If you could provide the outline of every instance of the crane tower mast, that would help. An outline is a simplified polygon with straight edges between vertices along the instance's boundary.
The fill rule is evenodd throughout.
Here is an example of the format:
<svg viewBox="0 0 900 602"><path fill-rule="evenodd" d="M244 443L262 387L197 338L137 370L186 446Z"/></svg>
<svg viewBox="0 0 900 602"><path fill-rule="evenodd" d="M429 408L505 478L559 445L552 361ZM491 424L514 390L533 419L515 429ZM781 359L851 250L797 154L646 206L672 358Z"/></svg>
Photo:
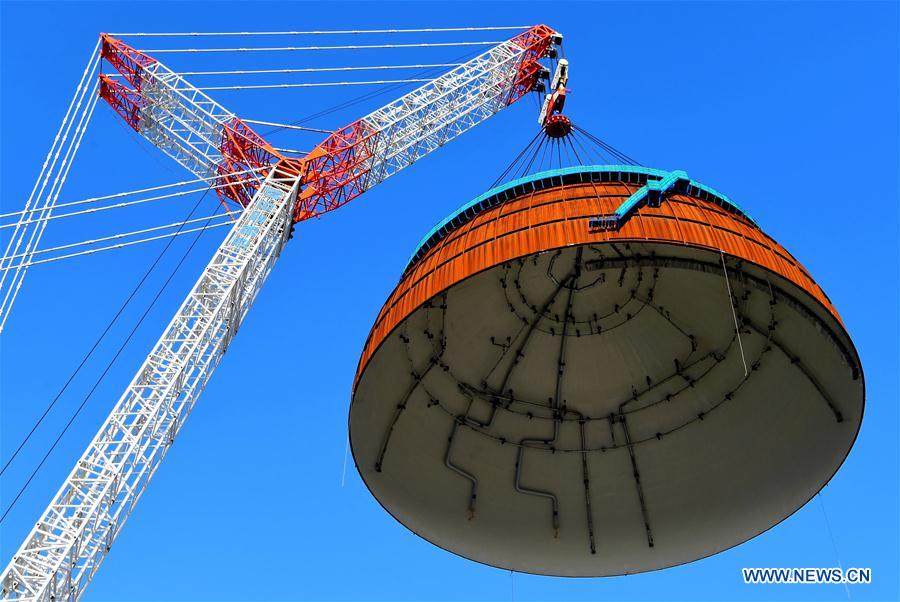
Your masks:
<svg viewBox="0 0 900 602"><path fill-rule="evenodd" d="M87 448L0 577L3 599L50 601L77 600L82 595L186 419L286 243L293 223L314 217L341 206L538 87L547 70L539 63L561 42L561 35L541 24L531 28L333 134L302 159L284 156L233 114L153 58L108 35L102 35L101 54L129 85L101 74L100 95L135 130L198 177L217 177L219 198L242 205L244 209L168 326Z"/></svg>

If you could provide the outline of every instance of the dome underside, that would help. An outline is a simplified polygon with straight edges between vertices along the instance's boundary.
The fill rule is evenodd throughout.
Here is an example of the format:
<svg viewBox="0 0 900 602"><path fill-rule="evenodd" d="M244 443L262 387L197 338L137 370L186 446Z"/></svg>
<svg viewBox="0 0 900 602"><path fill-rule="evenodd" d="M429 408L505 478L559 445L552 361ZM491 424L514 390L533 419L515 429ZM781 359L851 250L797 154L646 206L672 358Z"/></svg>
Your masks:
<svg viewBox="0 0 900 602"><path fill-rule="evenodd" d="M361 356L350 411L350 441L358 471L375 497L401 523L438 546L479 562L518 571L565 576L604 576L649 571L696 560L744 542L790 516L826 484L847 456L858 432L864 406L864 384L857 354L829 298L800 264L745 215L701 185L679 176L680 188L666 191L658 203L639 203L612 230L591 227L639 195L652 169L645 174L605 172L596 178L514 186L497 205L486 196L473 211L432 232L380 312Z"/></svg>
<svg viewBox="0 0 900 602"><path fill-rule="evenodd" d="M850 449L861 420L863 394L841 325L793 283L756 266L722 265L720 255L709 250L651 243L583 245L534 255L496 266L456 284L409 314L383 343L360 377L351 409L351 439L356 465L372 493L395 518L429 541L465 557L499 567L540 574L605 576L653 570L701 558L743 542L784 519L811 498L833 475ZM733 313L728 290L737 302Z"/></svg>

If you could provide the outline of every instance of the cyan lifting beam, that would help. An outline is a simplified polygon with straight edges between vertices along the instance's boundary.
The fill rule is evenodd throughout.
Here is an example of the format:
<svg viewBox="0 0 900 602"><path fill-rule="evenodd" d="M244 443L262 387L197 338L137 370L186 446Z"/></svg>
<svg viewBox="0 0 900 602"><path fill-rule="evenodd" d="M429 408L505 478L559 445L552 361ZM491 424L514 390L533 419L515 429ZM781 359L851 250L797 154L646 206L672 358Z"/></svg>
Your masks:
<svg viewBox="0 0 900 602"><path fill-rule="evenodd" d="M666 194L671 191L684 191L691 182L686 172L679 170L674 170L658 180L650 180L626 199L616 210L613 214L599 216L589 221L589 227L598 230L616 230L624 223L637 207L645 203L652 207L659 207Z"/></svg>

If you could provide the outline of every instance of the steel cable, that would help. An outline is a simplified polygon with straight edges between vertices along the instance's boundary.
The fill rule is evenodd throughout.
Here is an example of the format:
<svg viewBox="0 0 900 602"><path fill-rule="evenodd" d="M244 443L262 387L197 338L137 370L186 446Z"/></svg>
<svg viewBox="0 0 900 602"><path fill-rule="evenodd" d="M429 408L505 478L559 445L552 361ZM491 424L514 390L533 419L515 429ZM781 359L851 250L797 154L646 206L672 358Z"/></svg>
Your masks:
<svg viewBox="0 0 900 602"><path fill-rule="evenodd" d="M342 109L347 108L366 101L402 87L404 84L392 84L375 91L369 92L349 100L311 114L293 121L289 125L295 126L333 113ZM464 62L473 56L479 51L475 50L464 54L454 59L454 62ZM423 76L436 72L436 68L423 70L416 75ZM264 136L278 132L280 128L274 128L260 134Z"/></svg>
<svg viewBox="0 0 900 602"><path fill-rule="evenodd" d="M318 46L251 47L211 48L146 49L142 51L148 54L194 53L220 53L233 52L237 53L252 52L282 52L305 51L352 50L385 49L412 48L445 47L480 46L493 46L505 43L505 39L500 41L471 41L427 43L387 44L355 45Z"/></svg>
<svg viewBox="0 0 900 602"><path fill-rule="evenodd" d="M29 209L38 185L43 177L52 156L71 114L72 110L89 74L91 67L98 59L95 58L99 47L99 40L93 50L84 72L62 121L49 151L45 159L28 199L25 204L25 209ZM12 243L12 238L4 254L8 254Z"/></svg>
<svg viewBox="0 0 900 602"><path fill-rule="evenodd" d="M10 256L10 259L18 259L28 256L30 257L83 246L87 246L137 235L178 227L178 232L182 231L183 226L203 221L208 218L219 217L229 218L226 214L212 214L214 215L203 217L190 219L178 222L145 228L129 232L119 233L97 238L74 242L38 250L28 255L22 254ZM228 221L218 225L226 225L233 222L228 218ZM142 239L134 242L144 242L151 239ZM189 230L184 232L197 231L195 230ZM1 268L2 269L13 269L11 268Z"/></svg>
<svg viewBox="0 0 900 602"><path fill-rule="evenodd" d="M75 130L75 137L67 149L53 183L41 209L41 216L49 216L67 178L75 154L79 148L84 134L98 100L96 93L99 81L93 86L90 99L85 106ZM14 272L4 297L0 305L0 331L2 331L23 282L27 266L20 265ZM33 251L39 242L46 225L46 221L32 228L16 229L12 237L17 240L13 250L14 254L18 252L27 230L31 229L31 234L25 247L25 252ZM38 199L42 198L45 187L61 150L62 144L57 151L51 166L51 172L48 172L38 194ZM81 98L76 105L76 111L80 107L88 88L84 86ZM0 261L0 266L7 262L8 250L13 247L11 240L6 254ZM6 279L7 270L0 277L0 288ZM71 121L63 136L63 142L68 137ZM94 69L99 63L99 59L94 64Z"/></svg>
<svg viewBox="0 0 900 602"><path fill-rule="evenodd" d="M210 182L221 178L220 174L208 177L198 178L136 190L123 192L64 203L55 204L54 209L86 204L150 192L183 186L190 184L204 182ZM130 203L136 203L153 200L158 200L198 192L203 192L209 189L213 190L232 185L225 184L186 191L181 191L162 196L154 197L138 201L134 201ZM41 211L38 209L25 209L8 213L0 214L0 219L15 216L29 214ZM267 171L271 168L267 166L262 168L253 168L241 171L229 172L229 175L241 175L257 171ZM11 224L3 224L0 228L6 228ZM109 208L118 207L117 204L108 206Z"/></svg>
<svg viewBox="0 0 900 602"><path fill-rule="evenodd" d="M355 30L319 30L297 31L241 32L145 32L123 33L112 33L111 36L120 37L201 37L224 36L272 36L303 35L347 35L370 34L428 33L485 31L522 30L531 28L530 24L521 26L495 26L473 27L435 28L387 29Z"/></svg>
<svg viewBox="0 0 900 602"><path fill-rule="evenodd" d="M266 69L243 70L197 71L174 72L174 75L183 76L241 75L268 74L313 73L345 72L356 71L391 70L435 68L458 67L462 63L440 63L435 64L390 65L372 66L354 66L340 67L306 68ZM119 73L113 73L111 77L122 77Z"/></svg>
<svg viewBox="0 0 900 602"><path fill-rule="evenodd" d="M20 489L13 500L0 517L0 523L3 522L82 410L113 365L170 283L202 235L202 229L191 243L137 322L80 404ZM1 476L18 454L88 360L128 305L170 247L173 238L163 249L149 268L78 366L29 432L0 472ZM203 194L188 215L188 220L205 198L207 193ZM210 220L215 216L210 216Z"/></svg>
<svg viewBox="0 0 900 602"><path fill-rule="evenodd" d="M145 238L87 250L44 259L30 261L26 263L21 264L21 267L29 267L87 255L95 254L106 251L119 249L164 239L177 237L196 232L200 232L225 226L231 225L232 221L229 220L214 224L205 224L199 227Z"/></svg>
<svg viewBox="0 0 900 602"><path fill-rule="evenodd" d="M407 79L385 80L365 80L334 82L316 82L273 84L263 84L220 86L207 86L195 88L201 91L242 90L255 89L276 89L309 88L341 86L376 85L411 83L422 83L434 81L432 79L416 78L411 78Z"/></svg>

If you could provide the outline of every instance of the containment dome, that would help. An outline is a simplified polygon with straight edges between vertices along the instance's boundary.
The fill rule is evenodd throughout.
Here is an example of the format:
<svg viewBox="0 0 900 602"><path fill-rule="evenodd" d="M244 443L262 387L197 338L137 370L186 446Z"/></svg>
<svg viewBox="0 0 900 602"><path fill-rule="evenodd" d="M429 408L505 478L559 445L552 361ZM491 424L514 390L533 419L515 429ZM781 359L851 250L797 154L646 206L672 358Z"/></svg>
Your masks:
<svg viewBox="0 0 900 602"><path fill-rule="evenodd" d="M354 460L366 486L392 516L424 539L466 558L511 570L549 575L606 576L660 569L706 557L750 539L783 520L807 502L830 480L850 451L863 418L864 385L858 356L835 308L807 271L730 199L680 173L629 166L584 166L539 173L495 188L464 206L426 235L376 320L359 363L350 412L350 434Z"/></svg>

